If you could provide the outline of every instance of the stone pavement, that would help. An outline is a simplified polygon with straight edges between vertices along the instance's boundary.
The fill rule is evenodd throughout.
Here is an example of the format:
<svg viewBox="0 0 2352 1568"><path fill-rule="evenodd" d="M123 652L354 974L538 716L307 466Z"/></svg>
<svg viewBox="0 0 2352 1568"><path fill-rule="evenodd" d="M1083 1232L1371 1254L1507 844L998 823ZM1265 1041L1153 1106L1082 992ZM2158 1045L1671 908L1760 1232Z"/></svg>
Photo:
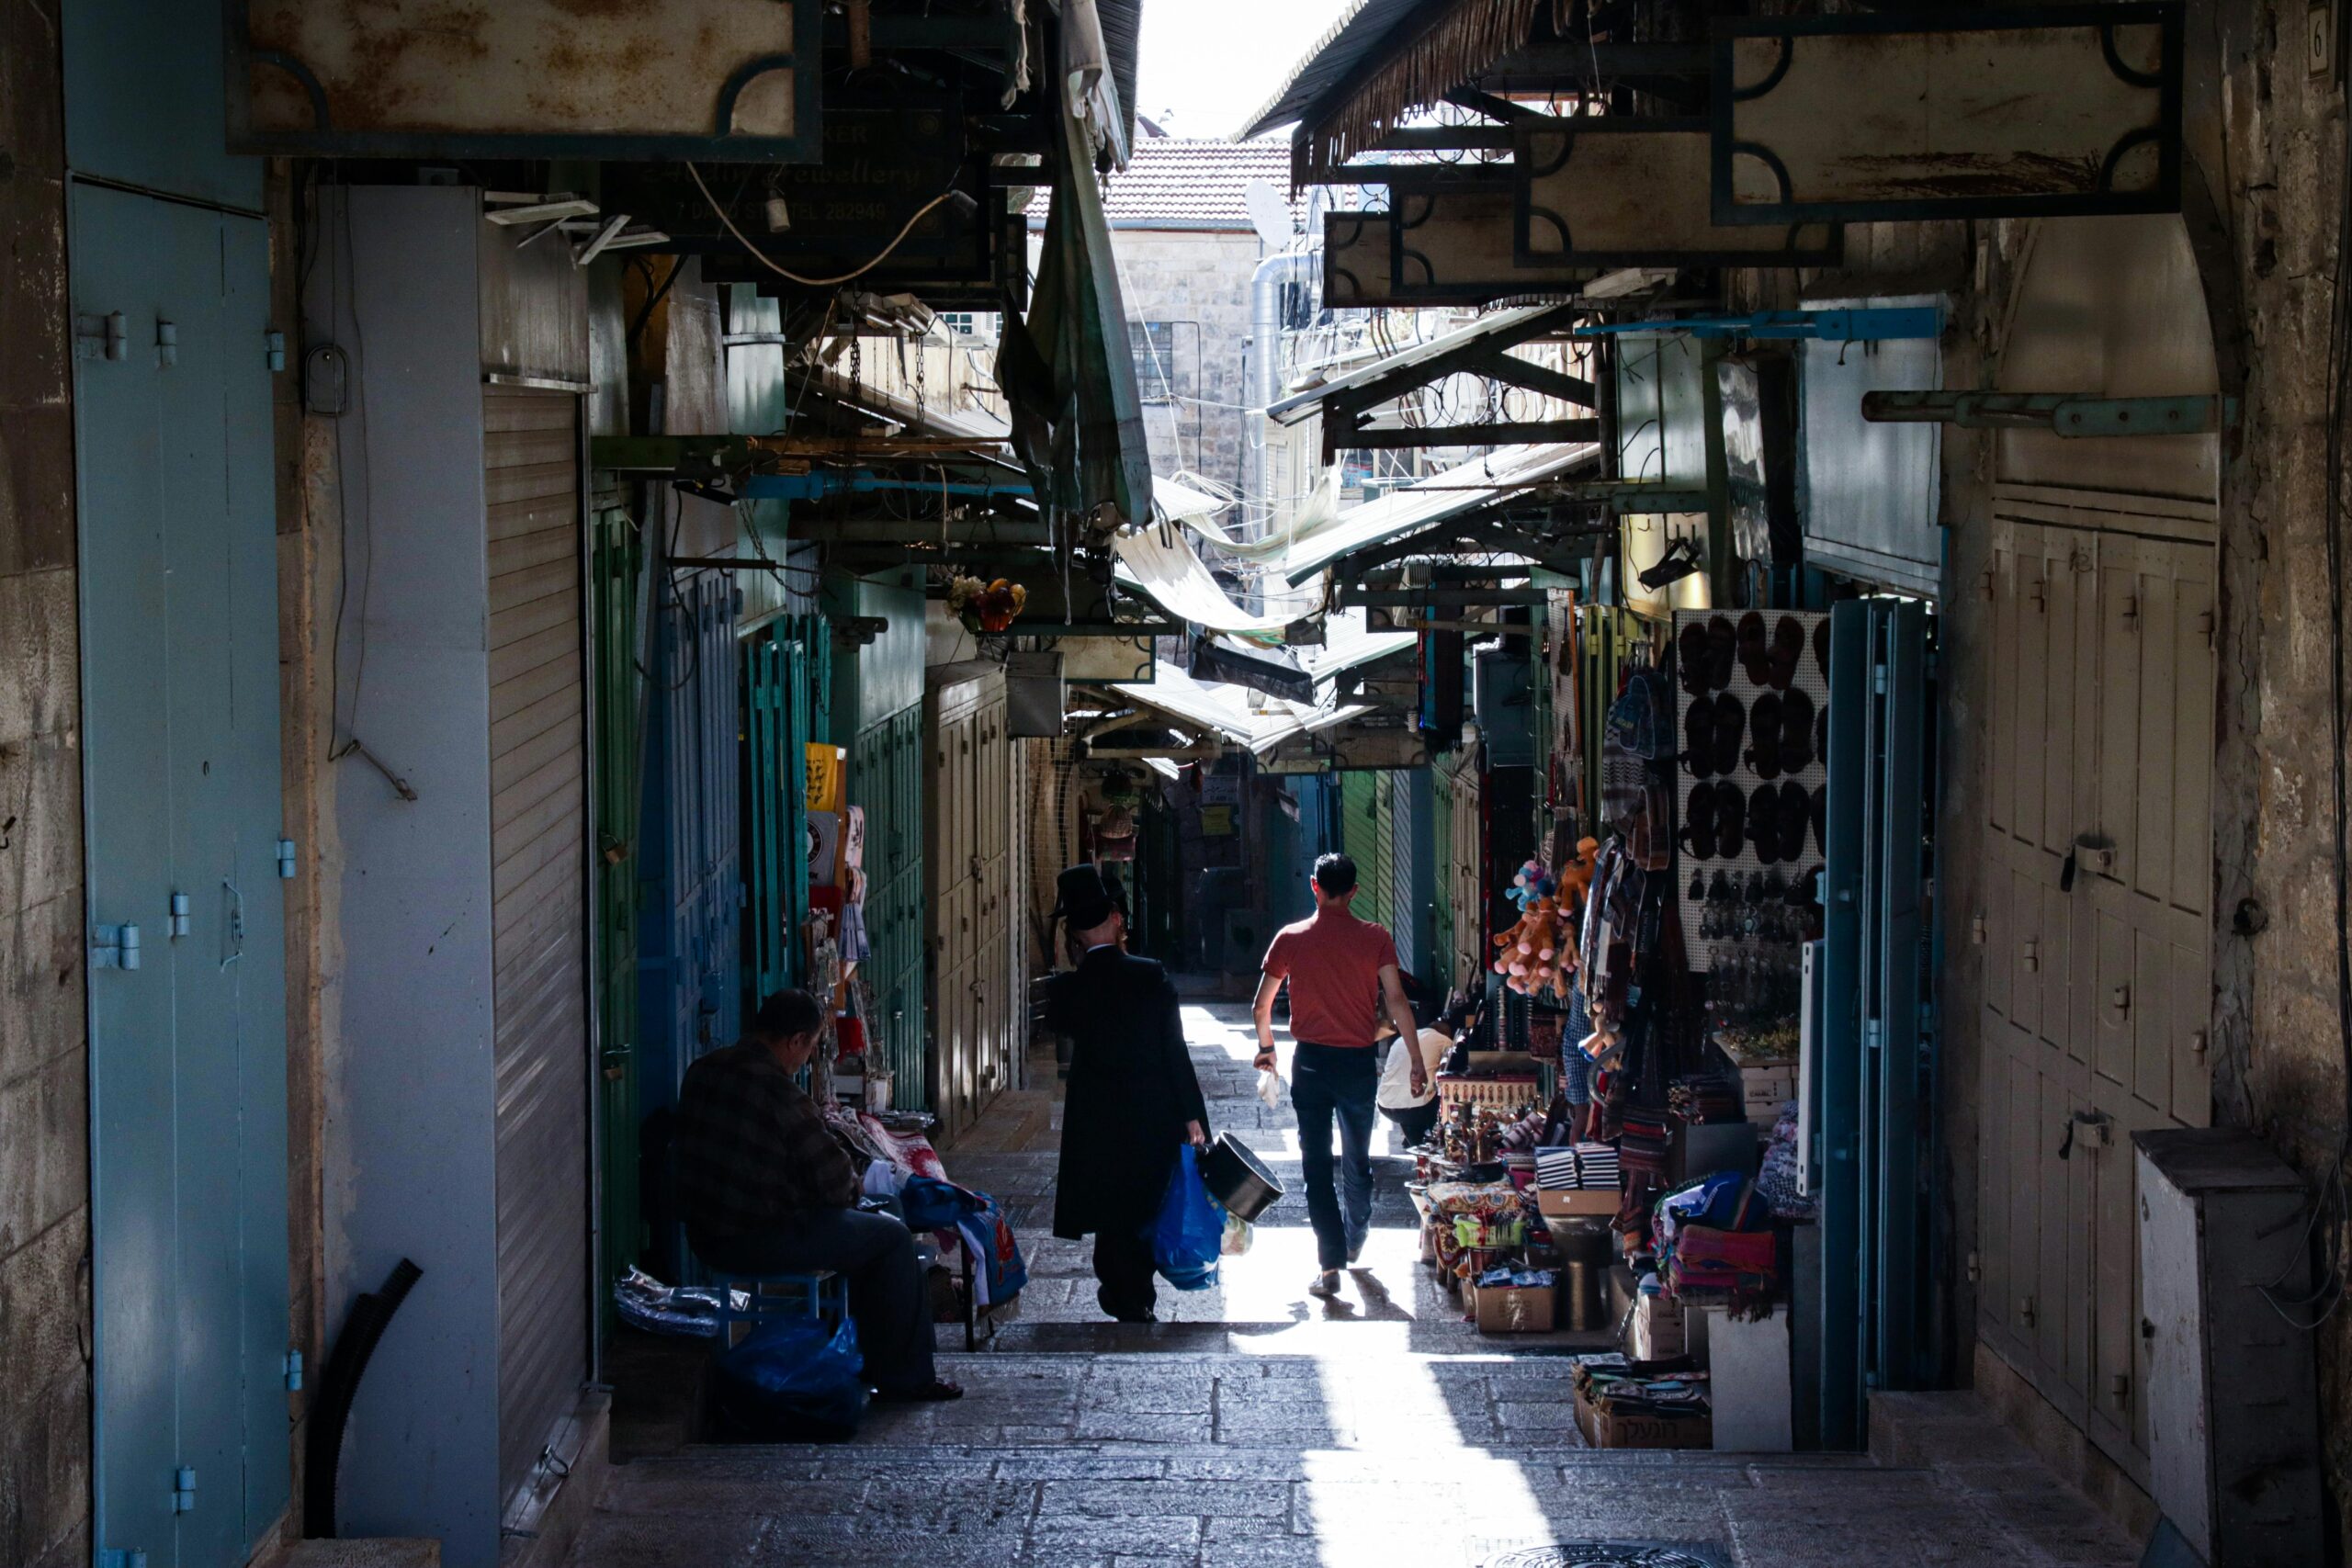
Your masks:
<svg viewBox="0 0 2352 1568"><path fill-rule="evenodd" d="M727 1568L737 1564L1055 1568L1185 1563L1199 1568L1476 1568L1513 1549L1571 1541L1675 1542L1719 1563L1800 1568L2007 1568L2132 1564L2137 1553L2089 1504L2057 1483L1965 1394L1899 1396L1911 1438L1890 1455L1743 1455L1585 1449L1573 1422L1565 1336L1480 1337L1413 1258L1412 1215L1393 1161L1385 1173L1373 1240L1341 1302L1325 1304L1305 1295L1314 1259L1297 1192L1295 1124L1255 1100L1245 1007L1187 1006L1187 1026L1216 1122L1266 1155L1292 1190L1216 1292L1161 1295L1162 1325L1111 1325L1094 1310L1086 1252L1048 1235L1058 1108L1050 1057L1033 1066L1034 1089L1007 1096L946 1158L951 1174L1005 1202L1030 1254L1032 1282L993 1343L962 1355L960 1329L942 1335L943 1370L967 1385L965 1400L934 1407L876 1406L855 1442L835 1447L700 1447L616 1466L572 1558L578 1568Z"/></svg>

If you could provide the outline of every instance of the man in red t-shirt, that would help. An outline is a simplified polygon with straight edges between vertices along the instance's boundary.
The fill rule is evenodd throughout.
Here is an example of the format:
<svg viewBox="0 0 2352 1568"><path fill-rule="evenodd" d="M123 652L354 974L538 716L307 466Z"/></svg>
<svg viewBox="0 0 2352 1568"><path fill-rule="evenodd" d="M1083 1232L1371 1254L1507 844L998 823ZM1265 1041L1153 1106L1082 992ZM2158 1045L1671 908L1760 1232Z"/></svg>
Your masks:
<svg viewBox="0 0 2352 1568"><path fill-rule="evenodd" d="M1319 1270L1309 1292L1326 1299L1338 1294L1340 1269L1357 1260L1369 1230L1373 1187L1369 1152L1379 1073L1375 1037L1384 1014L1404 1038L1415 1038L1419 1029L1404 991L1395 945L1385 928L1355 918L1349 908L1358 882L1355 863L1344 854L1329 853L1317 860L1311 880L1317 912L1277 933L1266 954L1254 1007L1261 1070L1274 1067L1272 1010L1283 983L1290 986L1290 1021L1295 1043L1291 1092L1298 1121L1309 1218L1317 1237ZM1344 1165L1344 1208L1335 1189L1331 1132L1337 1119ZM1415 1093L1428 1081L1418 1057L1411 1067Z"/></svg>

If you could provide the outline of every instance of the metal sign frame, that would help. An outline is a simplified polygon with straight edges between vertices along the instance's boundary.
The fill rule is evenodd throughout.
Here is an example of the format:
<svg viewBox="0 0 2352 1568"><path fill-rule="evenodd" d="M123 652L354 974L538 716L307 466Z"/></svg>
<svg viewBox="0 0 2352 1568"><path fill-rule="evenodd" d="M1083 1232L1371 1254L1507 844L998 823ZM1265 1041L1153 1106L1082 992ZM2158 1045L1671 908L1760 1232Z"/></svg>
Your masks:
<svg viewBox="0 0 2352 1568"><path fill-rule="evenodd" d="M254 46L250 23L256 0L222 0L227 144L232 152L320 157L458 159L574 158L613 161L704 161L813 163L822 158L822 50L824 31L821 0L757 0L757 4L791 8L792 51L749 57L722 82L713 84L714 124L708 136L636 132L458 132L428 130L338 130L332 121L326 85L306 62L280 51ZM758 78L779 70L792 71L793 131L787 136L740 136L728 131L742 93ZM252 120L252 81L255 68L273 68L292 77L311 103L314 125L305 131L260 130Z"/></svg>
<svg viewBox="0 0 2352 1568"><path fill-rule="evenodd" d="M1552 263L1529 266L1517 261L1514 242L1515 184L1501 165L1469 174L1455 170L1418 171L1409 175L1401 173L1390 181L1390 291L1405 303L1417 306L1452 302L1484 303L1520 297L1572 298L1600 274L1597 266ZM1440 254L1419 240L1446 225L1482 219L1464 219L1459 209L1465 205L1493 207L1497 245L1493 259L1499 271L1475 277L1439 277Z"/></svg>
<svg viewBox="0 0 2352 1568"><path fill-rule="evenodd" d="M2112 4L2025 6L1957 16L1899 14L1717 21L1713 33L1711 197L1715 222L1730 225L1916 220L1936 219L2099 215L2177 211L2182 186L2183 8L2178 0L2120 0ZM1799 39L2098 28L2108 66L2120 80L2156 94L2154 126L2125 135L2109 149L2095 191L2048 195L2025 193L1855 200L1806 200L1792 191L1788 168L1770 148L1738 138L1736 107L1769 95L1788 74ZM2146 76L2122 62L2114 42L2116 28L2153 25L2161 28L2162 58L2156 73ZM1758 38L1781 39L1780 63L1763 83L1737 87L1735 57L1739 42ZM1734 161L1744 156L1758 160L1773 172L1784 199L1768 204L1735 200ZM2107 187L2123 156L2153 141L2160 159L2156 179L2149 190L2116 193Z"/></svg>
<svg viewBox="0 0 2352 1568"><path fill-rule="evenodd" d="M1599 266L1837 266L1843 262L1842 228L1828 223L1791 223L1777 247L1753 224L1726 225L1713 218L1711 186L1712 122L1703 117L1662 118L1591 116L1526 120L1512 128L1513 263L1523 267L1574 265ZM1656 142L1662 138L1686 138L1695 143L1700 187L1694 195L1709 220L1704 226L1729 231L1726 241L1754 235L1756 243L1690 248L1670 246L1578 246L1570 218L1538 199L1540 183L1569 165L1577 141L1587 137L1632 138ZM1556 251L1535 251L1533 242L1538 221L1557 231L1562 247ZM1672 172L1669 159L1655 159L1660 172ZM1679 199L1675 197L1650 196L1653 205Z"/></svg>

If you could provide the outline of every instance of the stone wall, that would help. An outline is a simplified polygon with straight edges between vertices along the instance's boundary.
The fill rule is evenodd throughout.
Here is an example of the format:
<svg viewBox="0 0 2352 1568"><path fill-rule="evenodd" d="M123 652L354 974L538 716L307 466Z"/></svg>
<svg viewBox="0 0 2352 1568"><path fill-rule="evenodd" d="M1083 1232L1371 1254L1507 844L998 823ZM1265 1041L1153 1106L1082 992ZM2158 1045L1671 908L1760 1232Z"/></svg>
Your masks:
<svg viewBox="0 0 2352 1568"><path fill-rule="evenodd" d="M60 51L54 6L0 0L0 237L10 264L0 271L0 1562L42 1565L89 1562L90 1413L87 1297L89 1227L74 510Z"/></svg>
<svg viewBox="0 0 2352 1568"><path fill-rule="evenodd" d="M1165 475L1185 468L1238 490L1249 469L1246 455L1248 424L1239 406L1247 402L1250 277L1262 250L1254 231L1167 231L1118 228L1112 237L1129 314L1135 321L1174 323L1175 363L1166 367L1179 400L1165 408L1152 403L1157 389L1139 367L1155 470Z"/></svg>

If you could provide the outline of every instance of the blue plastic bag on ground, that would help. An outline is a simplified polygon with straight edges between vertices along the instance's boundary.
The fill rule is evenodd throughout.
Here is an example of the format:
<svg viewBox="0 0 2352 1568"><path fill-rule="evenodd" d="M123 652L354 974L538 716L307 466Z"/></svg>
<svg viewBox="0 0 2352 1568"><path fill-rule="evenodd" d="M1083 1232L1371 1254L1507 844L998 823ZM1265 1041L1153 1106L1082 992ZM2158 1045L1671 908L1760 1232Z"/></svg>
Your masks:
<svg viewBox="0 0 2352 1568"><path fill-rule="evenodd" d="M1156 1269L1172 1287L1185 1292L1216 1286L1225 1229L1225 1210L1209 1193L1199 1173L1195 1149L1188 1144L1182 1148L1151 1233Z"/></svg>
<svg viewBox="0 0 2352 1568"><path fill-rule="evenodd" d="M724 1434L741 1440L800 1442L842 1441L854 1437L866 1404L867 1394L854 1320L844 1319L837 1329L820 1319L785 1318L756 1325L742 1341L717 1356L710 1380L714 1408Z"/></svg>

